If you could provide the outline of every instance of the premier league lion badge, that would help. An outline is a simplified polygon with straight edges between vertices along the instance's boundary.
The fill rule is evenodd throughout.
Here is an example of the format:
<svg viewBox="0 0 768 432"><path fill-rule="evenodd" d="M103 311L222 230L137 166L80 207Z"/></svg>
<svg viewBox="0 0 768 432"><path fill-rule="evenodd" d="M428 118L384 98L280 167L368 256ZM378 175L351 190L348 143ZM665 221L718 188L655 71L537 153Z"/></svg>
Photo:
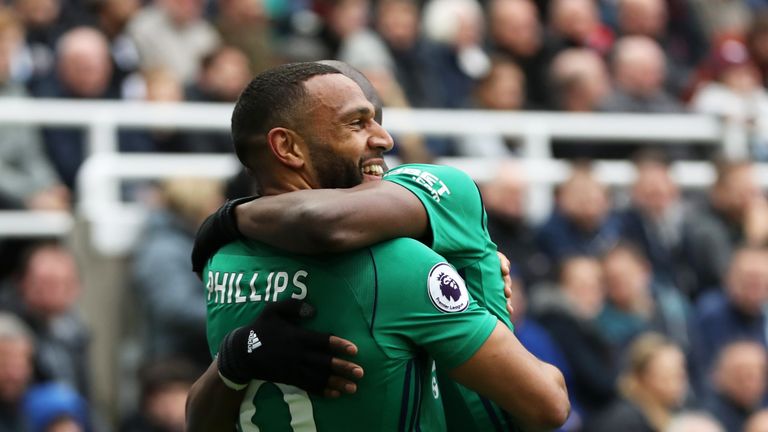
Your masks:
<svg viewBox="0 0 768 432"><path fill-rule="evenodd" d="M469 303L469 296L464 281L452 267L446 263L438 263L431 270L428 277L428 292L430 299L435 307L443 312L450 313L460 312L465 310Z"/></svg>

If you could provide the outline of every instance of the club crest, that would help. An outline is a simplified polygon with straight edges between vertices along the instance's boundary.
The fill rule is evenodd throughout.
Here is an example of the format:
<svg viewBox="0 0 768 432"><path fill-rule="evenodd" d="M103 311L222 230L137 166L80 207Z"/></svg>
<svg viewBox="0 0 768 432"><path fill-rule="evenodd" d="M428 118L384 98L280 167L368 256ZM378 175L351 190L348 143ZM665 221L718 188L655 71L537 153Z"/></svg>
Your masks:
<svg viewBox="0 0 768 432"><path fill-rule="evenodd" d="M452 267L446 263L439 263L432 268L428 277L428 294L434 306L442 312L451 313L460 312L466 309L469 303L469 298L464 281Z"/></svg>

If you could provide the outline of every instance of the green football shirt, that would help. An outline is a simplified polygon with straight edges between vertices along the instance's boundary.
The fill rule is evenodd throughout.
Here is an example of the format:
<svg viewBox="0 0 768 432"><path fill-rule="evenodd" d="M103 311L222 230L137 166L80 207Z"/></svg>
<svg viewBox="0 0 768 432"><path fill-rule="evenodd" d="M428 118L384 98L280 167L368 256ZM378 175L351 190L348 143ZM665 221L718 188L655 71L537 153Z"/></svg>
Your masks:
<svg viewBox="0 0 768 432"><path fill-rule="evenodd" d="M317 308L317 315L305 323L308 328L332 333L355 342L360 350L354 360L364 368L365 376L359 381L357 393L333 400L317 397L292 386L259 381L250 382L240 409L239 429L243 431L338 431L342 430L387 431L409 430L438 431L446 428L438 384L433 378L433 359L449 369L464 363L480 348L495 327L497 319L472 299L458 273L438 255L421 243L411 239L397 239L355 252L329 256L293 255L254 241L235 242L222 248L209 262L204 272L208 311L208 340L213 355L225 333L253 321L267 303L289 298L306 299ZM254 349L260 344L256 335Z"/></svg>
<svg viewBox="0 0 768 432"><path fill-rule="evenodd" d="M421 164L406 164L388 171L383 178L406 188L420 200L428 213L430 238L426 239L429 245L455 267L463 278L472 297L511 329L513 328L507 312L496 245L492 241L487 229L487 217L478 187L466 173L453 167ZM448 429L454 431L502 431L515 430L514 422L509 415L496 404L450 379L438 361L437 375L444 404Z"/></svg>

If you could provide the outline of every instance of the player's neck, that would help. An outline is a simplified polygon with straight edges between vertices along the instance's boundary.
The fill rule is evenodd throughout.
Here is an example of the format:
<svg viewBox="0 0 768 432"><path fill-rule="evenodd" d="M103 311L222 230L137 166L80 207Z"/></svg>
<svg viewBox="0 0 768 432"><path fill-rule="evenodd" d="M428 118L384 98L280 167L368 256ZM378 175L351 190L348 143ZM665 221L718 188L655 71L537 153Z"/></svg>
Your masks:
<svg viewBox="0 0 768 432"><path fill-rule="evenodd" d="M290 192L302 190L311 189L315 187L311 180L307 176L294 173L288 173L281 175L276 175L271 183L262 184L261 193L262 196L277 195Z"/></svg>

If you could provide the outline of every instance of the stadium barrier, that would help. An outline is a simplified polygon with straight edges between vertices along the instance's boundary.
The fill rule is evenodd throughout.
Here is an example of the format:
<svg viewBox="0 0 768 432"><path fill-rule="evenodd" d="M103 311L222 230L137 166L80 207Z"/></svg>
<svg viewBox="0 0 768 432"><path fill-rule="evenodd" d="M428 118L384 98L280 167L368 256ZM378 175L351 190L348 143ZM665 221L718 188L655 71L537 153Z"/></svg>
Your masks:
<svg viewBox="0 0 768 432"><path fill-rule="evenodd" d="M229 130L232 103L156 103L117 101L90 101L2 98L0 102L0 124L77 127L87 131L86 152L89 156L78 177L78 211L92 226L92 238L98 251L107 254L122 254L130 249L130 241L142 219L142 208L121 201L120 181L131 179L152 179L175 176L210 176L222 178L235 172L237 165L232 157L217 155L164 155L119 154L117 132L128 129ZM425 135L462 136L498 134L519 139L523 163L532 186L528 215L539 220L551 207L551 186L567 176L567 164L552 159L551 144L553 140L588 140L595 143L625 142L679 144L695 143L716 146L729 156L742 157L747 154L747 130L712 116L696 114L677 114L669 115L635 114L529 112L508 112L469 110L423 110L387 108L385 112L385 126L393 134L416 133ZM0 236L34 236L67 235L73 224L67 213L0 212ZM703 186L711 182L711 168L706 164L691 162L678 165L676 178L685 186ZM634 171L626 161L597 163L598 174L607 184L616 185L630 182ZM438 161L462 168L479 181L486 180L499 160L481 159L445 159Z"/></svg>

